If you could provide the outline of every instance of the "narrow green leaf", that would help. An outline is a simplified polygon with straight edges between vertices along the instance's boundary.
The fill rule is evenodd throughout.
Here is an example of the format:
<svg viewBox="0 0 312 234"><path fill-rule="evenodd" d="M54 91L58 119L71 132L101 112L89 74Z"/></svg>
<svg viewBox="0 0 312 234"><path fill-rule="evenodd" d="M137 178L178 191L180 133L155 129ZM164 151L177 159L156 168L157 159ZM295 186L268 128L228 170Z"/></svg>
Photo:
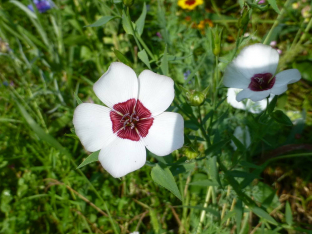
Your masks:
<svg viewBox="0 0 312 234"><path fill-rule="evenodd" d="M168 66L167 51L167 46L166 44L165 50L163 56L161 60L161 65L160 65L163 75L166 75L167 77L168 73Z"/></svg>
<svg viewBox="0 0 312 234"><path fill-rule="evenodd" d="M130 35L133 35L133 29L131 24L132 24L124 11L123 10L122 17L122 25L126 33Z"/></svg>
<svg viewBox="0 0 312 234"><path fill-rule="evenodd" d="M245 148L244 144L242 144L242 142L237 139L233 134L231 137L231 138L234 143L239 151L245 151L246 147Z"/></svg>
<svg viewBox="0 0 312 234"><path fill-rule="evenodd" d="M215 156L208 158L208 171L210 176L212 180L212 181L217 183L221 186L217 164L217 157Z"/></svg>
<svg viewBox="0 0 312 234"><path fill-rule="evenodd" d="M264 219L275 225L279 225L278 224L273 217L272 217L264 210L263 209L256 206L252 207L250 207L253 213L254 213L259 217Z"/></svg>
<svg viewBox="0 0 312 234"><path fill-rule="evenodd" d="M74 93L74 95L75 99L78 104L78 105L83 103L79 97L78 97L77 93Z"/></svg>
<svg viewBox="0 0 312 234"><path fill-rule="evenodd" d="M214 111L213 110L209 111L209 113L204 117L203 122L202 120L203 126L206 122L206 121L213 117Z"/></svg>
<svg viewBox="0 0 312 234"><path fill-rule="evenodd" d="M100 150L95 152L94 152L89 155L76 169L79 169L93 162L98 161L98 157Z"/></svg>
<svg viewBox="0 0 312 234"><path fill-rule="evenodd" d="M293 222L293 220L291 208L289 203L287 200L286 205L285 213L286 223L290 226L292 226Z"/></svg>
<svg viewBox="0 0 312 234"><path fill-rule="evenodd" d="M167 189L171 192L178 198L182 201L182 197L180 192L178 188L174 178L171 172L168 167L163 168L158 164L152 169L151 174L151 176L154 181L155 182L160 185Z"/></svg>
<svg viewBox="0 0 312 234"><path fill-rule="evenodd" d="M145 50L143 49L142 51L138 52L138 56L143 63L150 69L151 69L150 64L148 57L148 56Z"/></svg>
<svg viewBox="0 0 312 234"><path fill-rule="evenodd" d="M67 156L71 156L69 152L52 136L46 133L35 121L27 112L23 106L16 101L16 103L22 115L28 124L31 128L37 135L40 140L44 141Z"/></svg>
<svg viewBox="0 0 312 234"><path fill-rule="evenodd" d="M18 1L12 0L9 1L14 4L23 11L30 17L36 19L37 19L37 18L36 14L26 7L25 5Z"/></svg>
<svg viewBox="0 0 312 234"><path fill-rule="evenodd" d="M117 57L119 61L125 64L130 67L133 67L132 63L128 60L126 56L119 51L115 49L114 52L115 56Z"/></svg>
<svg viewBox="0 0 312 234"><path fill-rule="evenodd" d="M189 185L196 186L201 186L205 187L212 186L218 186L218 183L211 180L207 180L209 179L206 180L202 180L189 183Z"/></svg>
<svg viewBox="0 0 312 234"><path fill-rule="evenodd" d="M94 23L87 26L84 27L97 27L105 25L107 23L113 19L118 18L115 16L104 16L102 17L96 21Z"/></svg>
<svg viewBox="0 0 312 234"><path fill-rule="evenodd" d="M235 217L236 224L238 232L240 231L241 223L244 210L243 204L241 200L237 200L237 201L234 207Z"/></svg>
<svg viewBox="0 0 312 234"><path fill-rule="evenodd" d="M135 23L136 25L136 30L139 36L141 36L143 32L145 23L146 14L147 12L146 7L146 3L144 2L143 8L142 12L140 16Z"/></svg>
<svg viewBox="0 0 312 234"><path fill-rule="evenodd" d="M229 143L229 140L222 140L224 141L220 141L216 143L215 143L205 151L205 153L207 156L216 152L217 151L221 150L224 146L225 148L225 145Z"/></svg>
<svg viewBox="0 0 312 234"><path fill-rule="evenodd" d="M258 178L258 176L252 173L249 173L244 171L232 170L233 171L228 171L227 174L232 177L245 178L251 179L252 180Z"/></svg>
<svg viewBox="0 0 312 234"><path fill-rule="evenodd" d="M276 3L276 0L268 0L269 3L275 11L279 14L280 14L280 11Z"/></svg>
<svg viewBox="0 0 312 234"><path fill-rule="evenodd" d="M277 102L278 97L279 96L275 95L271 102L269 104L267 108L268 108L268 113L271 114L273 112Z"/></svg>
<svg viewBox="0 0 312 234"><path fill-rule="evenodd" d="M275 110L277 111L274 111L271 115L272 118L277 122L281 124L283 124L287 126L291 126L293 125L292 122L289 117L285 114L284 113L284 112L280 110Z"/></svg>
<svg viewBox="0 0 312 234"><path fill-rule="evenodd" d="M186 120L184 123L184 127L187 128L197 131L199 128L197 124L196 124L191 120Z"/></svg>

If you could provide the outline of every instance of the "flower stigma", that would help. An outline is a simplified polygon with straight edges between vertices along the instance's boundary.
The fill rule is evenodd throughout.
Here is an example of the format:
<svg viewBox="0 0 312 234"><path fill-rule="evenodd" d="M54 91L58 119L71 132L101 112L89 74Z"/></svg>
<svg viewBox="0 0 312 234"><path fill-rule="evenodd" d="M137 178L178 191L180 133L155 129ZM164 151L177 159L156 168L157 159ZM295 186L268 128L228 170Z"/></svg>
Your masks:
<svg viewBox="0 0 312 234"><path fill-rule="evenodd" d="M148 133L149 130L153 123L153 118L150 111L138 100L133 99L129 99L128 101L120 103L114 105L113 109L110 113L110 116L112 123L113 132L117 134L117 136L123 139L128 139L134 141L139 141L141 137L145 137Z"/></svg>

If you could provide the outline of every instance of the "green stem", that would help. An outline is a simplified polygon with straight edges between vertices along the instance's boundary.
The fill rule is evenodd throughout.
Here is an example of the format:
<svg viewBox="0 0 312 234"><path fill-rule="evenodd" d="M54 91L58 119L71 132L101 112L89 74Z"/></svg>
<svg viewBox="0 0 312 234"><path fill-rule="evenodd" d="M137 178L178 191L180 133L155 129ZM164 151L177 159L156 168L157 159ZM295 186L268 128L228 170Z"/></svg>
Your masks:
<svg viewBox="0 0 312 234"><path fill-rule="evenodd" d="M203 210L202 210L199 223L198 226L196 234L200 234L201 232L202 224L204 220L206 213L206 209L205 209ZM204 208L207 208L209 200L210 200L210 197L212 192L212 188L210 185L207 190L204 206Z"/></svg>
<svg viewBox="0 0 312 234"><path fill-rule="evenodd" d="M263 43L265 45L269 43L269 40L273 32L277 25L281 22L283 15L285 12L285 10L290 2L291 2L291 0L287 0L285 4L277 18L272 26Z"/></svg>

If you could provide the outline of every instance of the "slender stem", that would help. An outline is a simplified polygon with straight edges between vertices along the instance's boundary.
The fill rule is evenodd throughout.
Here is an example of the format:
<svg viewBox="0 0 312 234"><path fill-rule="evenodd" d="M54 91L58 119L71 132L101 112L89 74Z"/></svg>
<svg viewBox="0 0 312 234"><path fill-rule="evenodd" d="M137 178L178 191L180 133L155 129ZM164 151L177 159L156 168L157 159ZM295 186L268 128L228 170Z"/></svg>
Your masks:
<svg viewBox="0 0 312 234"><path fill-rule="evenodd" d="M306 28L305 29L305 30L296 46L299 46L303 41L303 39L304 41L309 31L312 26L312 18L311 18Z"/></svg>
<svg viewBox="0 0 312 234"><path fill-rule="evenodd" d="M225 214L225 213L227 206L227 202L225 202L223 206L223 208L221 214L221 220L222 220ZM226 198L228 198L230 194L230 186L228 186L228 188Z"/></svg>
<svg viewBox="0 0 312 234"><path fill-rule="evenodd" d="M135 36L135 31L132 24L131 17L130 19L129 7L127 7L127 15L130 25L130 26L132 30L133 36L135 40L137 45L138 45L140 52L142 49L142 48L140 44L137 39L136 34Z"/></svg>
<svg viewBox="0 0 312 234"><path fill-rule="evenodd" d="M206 214L206 210L204 210L206 209L202 210L199 223L196 234L202 233L201 232L202 224L204 220ZM207 190L206 198L205 199L204 208L207 208L210 197L211 196L212 188L210 185Z"/></svg>
<svg viewBox="0 0 312 234"><path fill-rule="evenodd" d="M230 210L231 211L233 211L234 207L236 203L236 198L234 198L232 202L232 204ZM230 223L230 218L228 218L226 224L227 227Z"/></svg>
<svg viewBox="0 0 312 234"><path fill-rule="evenodd" d="M284 5L284 6L281 11L271 28L264 41L263 44L265 44L265 45L269 43L269 40L273 32L276 27L281 21L286 8L291 1L292 0L287 0Z"/></svg>
<svg viewBox="0 0 312 234"><path fill-rule="evenodd" d="M135 34L136 36L139 41L147 52L152 59L153 60L155 60L155 58L153 54L145 43L140 36L136 33Z"/></svg>

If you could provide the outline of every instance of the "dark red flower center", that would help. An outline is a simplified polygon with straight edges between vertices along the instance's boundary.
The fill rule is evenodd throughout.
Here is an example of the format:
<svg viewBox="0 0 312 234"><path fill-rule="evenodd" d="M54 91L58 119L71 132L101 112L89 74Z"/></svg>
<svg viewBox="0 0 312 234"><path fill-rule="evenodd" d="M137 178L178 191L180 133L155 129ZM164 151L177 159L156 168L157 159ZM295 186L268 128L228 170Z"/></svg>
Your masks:
<svg viewBox="0 0 312 234"><path fill-rule="evenodd" d="M153 119L150 112L140 101L133 98L121 103L115 104L112 111L110 112L110 116L112 123L112 129L115 134L117 131L117 136L124 139L128 139L134 141L139 141L141 137L145 137L148 133L149 130L153 123Z"/></svg>
<svg viewBox="0 0 312 234"><path fill-rule="evenodd" d="M255 74L251 79L251 81L248 87L250 89L253 91L262 91L267 90L272 88L275 82L275 77L270 73L263 73L261 74Z"/></svg>
<svg viewBox="0 0 312 234"><path fill-rule="evenodd" d="M185 3L186 5L190 5L190 6L194 4L196 1L197 0L186 0Z"/></svg>

